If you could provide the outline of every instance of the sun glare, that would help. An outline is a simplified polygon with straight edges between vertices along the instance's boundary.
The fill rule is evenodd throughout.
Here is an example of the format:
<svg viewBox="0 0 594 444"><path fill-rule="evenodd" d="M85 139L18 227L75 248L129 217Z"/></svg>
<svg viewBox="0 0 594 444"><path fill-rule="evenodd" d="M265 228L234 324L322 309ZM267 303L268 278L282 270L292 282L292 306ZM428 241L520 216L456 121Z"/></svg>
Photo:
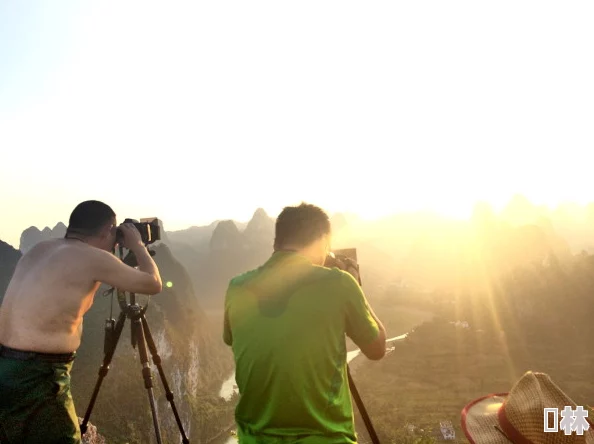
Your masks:
<svg viewBox="0 0 594 444"><path fill-rule="evenodd" d="M373 205L362 205L353 212L363 220L370 221L391 215L402 213L411 213L416 212L433 213L439 216L450 219L461 220L469 219L472 213L474 204L472 201L462 202L451 200L449 201L436 201L431 204L424 205L420 204L398 207L390 207L384 206L380 203Z"/></svg>

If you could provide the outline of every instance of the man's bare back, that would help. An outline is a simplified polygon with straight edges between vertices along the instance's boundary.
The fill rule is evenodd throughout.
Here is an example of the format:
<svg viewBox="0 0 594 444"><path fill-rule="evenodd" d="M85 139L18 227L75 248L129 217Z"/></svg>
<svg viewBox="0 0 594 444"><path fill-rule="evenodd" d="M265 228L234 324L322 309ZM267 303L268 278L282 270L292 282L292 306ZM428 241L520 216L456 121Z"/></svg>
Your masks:
<svg viewBox="0 0 594 444"><path fill-rule="evenodd" d="M102 282L125 290L143 294L154 294L161 291L161 280L155 264L140 241L140 236L133 226L121 226L124 231L127 244L138 257L139 271L124 264L109 252L92 246L78 239L57 239L41 242L24 255L17 265L0 310L0 344L16 349L45 353L70 353L76 351L80 345L83 316L91 307L95 293Z"/></svg>
<svg viewBox="0 0 594 444"><path fill-rule="evenodd" d="M79 348L82 331L83 316L92 304L95 293L100 283L93 280L93 270L89 268L93 262L94 252L92 247L78 240L62 239L53 239L38 244L22 257L16 268L11 282L6 292L0 312L0 344L17 349L50 353L70 353Z"/></svg>

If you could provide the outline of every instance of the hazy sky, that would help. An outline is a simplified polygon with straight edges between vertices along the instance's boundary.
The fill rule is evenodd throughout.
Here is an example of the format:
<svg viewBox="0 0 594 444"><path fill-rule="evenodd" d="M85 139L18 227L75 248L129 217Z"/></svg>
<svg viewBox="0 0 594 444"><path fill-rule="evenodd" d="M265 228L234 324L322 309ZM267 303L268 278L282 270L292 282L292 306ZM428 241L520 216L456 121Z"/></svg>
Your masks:
<svg viewBox="0 0 594 444"><path fill-rule="evenodd" d="M500 206L518 191L540 204L555 205L559 200L593 201L594 89L594 3L590 1L555 2L543 1L294 2L226 1L151 2L9 1L0 1L0 177L1 239L17 245L21 231L32 224L42 227L64 221L78 201L97 198L111 204L120 217L159 216L170 230L223 218L247 220L259 205L274 215L284 206L304 200L323 205L330 211L354 211L368 217L426 206L453 215L464 214L479 197Z"/></svg>

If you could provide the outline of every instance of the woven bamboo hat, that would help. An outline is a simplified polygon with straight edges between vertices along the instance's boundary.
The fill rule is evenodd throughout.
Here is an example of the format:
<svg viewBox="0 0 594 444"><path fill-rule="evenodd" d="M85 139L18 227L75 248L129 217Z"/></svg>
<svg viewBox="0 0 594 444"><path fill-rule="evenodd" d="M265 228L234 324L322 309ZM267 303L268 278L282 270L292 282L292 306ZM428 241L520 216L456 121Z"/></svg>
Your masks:
<svg viewBox="0 0 594 444"><path fill-rule="evenodd" d="M594 444L594 427L592 423L592 418L586 417L588 430L584 427L582 436L574 431L567 435L558 423L563 418L561 413L567 405L574 411L577 406L550 378L547 374L529 371L515 384L509 393L493 394L474 400L465 407L462 412L461 423L463 432L472 444ZM545 424L544 408L558 408L557 418L550 412ZM549 428L557 426L558 432L545 432L545 426ZM589 410L584 406L585 412Z"/></svg>

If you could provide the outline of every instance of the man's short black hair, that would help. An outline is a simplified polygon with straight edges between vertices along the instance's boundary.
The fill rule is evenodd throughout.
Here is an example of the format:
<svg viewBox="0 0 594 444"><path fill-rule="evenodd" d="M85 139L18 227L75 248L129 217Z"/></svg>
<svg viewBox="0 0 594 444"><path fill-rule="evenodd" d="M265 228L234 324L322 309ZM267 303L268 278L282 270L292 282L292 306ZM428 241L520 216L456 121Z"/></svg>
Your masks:
<svg viewBox="0 0 594 444"><path fill-rule="evenodd" d="M298 206L289 206L284 208L276 219L275 232L274 249L279 250L287 247L304 248L324 235L331 233L331 226L329 218L326 212L319 207L311 204L302 203Z"/></svg>
<svg viewBox="0 0 594 444"><path fill-rule="evenodd" d="M105 225L115 219L115 212L106 204L102 202L94 200L89 200L78 204L72 212L70 216L67 234L79 234L87 236L97 235Z"/></svg>

